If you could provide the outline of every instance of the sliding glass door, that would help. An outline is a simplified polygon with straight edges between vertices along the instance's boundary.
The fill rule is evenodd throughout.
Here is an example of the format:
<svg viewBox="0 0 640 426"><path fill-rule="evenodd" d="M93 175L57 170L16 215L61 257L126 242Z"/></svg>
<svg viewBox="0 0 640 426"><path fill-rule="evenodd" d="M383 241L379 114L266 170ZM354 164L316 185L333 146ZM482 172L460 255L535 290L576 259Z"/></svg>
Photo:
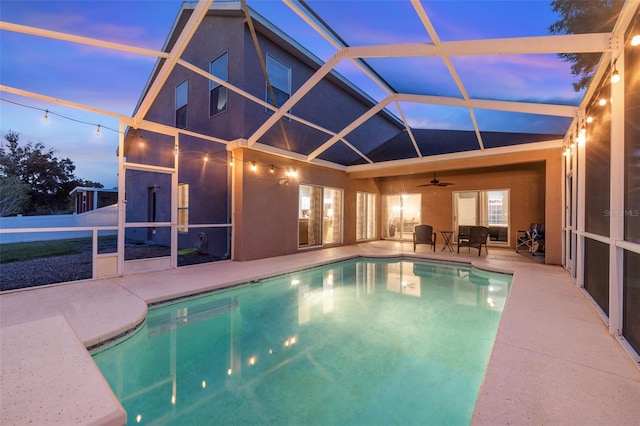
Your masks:
<svg viewBox="0 0 640 426"><path fill-rule="evenodd" d="M330 244L338 244L342 242L342 199L343 193L341 189L328 188L306 185L300 185L299 194L299 247L309 247Z"/></svg>
<svg viewBox="0 0 640 426"><path fill-rule="evenodd" d="M413 228L421 222L421 194L403 194L401 195L387 195L383 196L383 225L382 234L383 238L406 240L412 240Z"/></svg>
<svg viewBox="0 0 640 426"><path fill-rule="evenodd" d="M509 190L492 190L488 191L475 191L453 192L454 228L456 231L460 225L477 226L487 226L490 230L490 242L498 244L508 244L509 230Z"/></svg>
<svg viewBox="0 0 640 426"><path fill-rule="evenodd" d="M358 192L357 194L356 207L356 241L371 240L376 238L377 220L376 214L377 194Z"/></svg>

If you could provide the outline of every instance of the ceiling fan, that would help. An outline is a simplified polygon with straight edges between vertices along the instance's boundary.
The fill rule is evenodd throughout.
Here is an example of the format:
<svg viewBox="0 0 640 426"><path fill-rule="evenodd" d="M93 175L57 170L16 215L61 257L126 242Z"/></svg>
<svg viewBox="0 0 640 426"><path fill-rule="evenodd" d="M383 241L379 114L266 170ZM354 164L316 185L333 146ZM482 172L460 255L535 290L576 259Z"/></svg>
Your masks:
<svg viewBox="0 0 640 426"><path fill-rule="evenodd" d="M450 185L454 185L454 183L448 182L442 182L436 178L436 172L434 172L434 177L429 183L421 185L418 185L418 187L431 186L436 186L445 187Z"/></svg>

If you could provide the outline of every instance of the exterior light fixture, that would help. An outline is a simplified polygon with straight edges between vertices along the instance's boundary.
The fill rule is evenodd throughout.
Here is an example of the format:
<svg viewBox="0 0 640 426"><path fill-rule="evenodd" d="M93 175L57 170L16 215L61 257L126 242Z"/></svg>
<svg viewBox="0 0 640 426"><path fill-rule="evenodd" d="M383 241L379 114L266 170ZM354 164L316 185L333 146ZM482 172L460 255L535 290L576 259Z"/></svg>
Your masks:
<svg viewBox="0 0 640 426"><path fill-rule="evenodd" d="M620 80L620 76L618 70L617 70L614 65L614 69L613 72L611 76L611 82L614 83L614 84L619 82Z"/></svg>
<svg viewBox="0 0 640 426"><path fill-rule="evenodd" d="M583 145L585 143L586 139L586 127L583 125L579 133L579 135L577 139L577 141L579 145Z"/></svg>
<svg viewBox="0 0 640 426"><path fill-rule="evenodd" d="M633 36L631 40L631 46L639 46L640 44L640 34L637 34Z"/></svg>

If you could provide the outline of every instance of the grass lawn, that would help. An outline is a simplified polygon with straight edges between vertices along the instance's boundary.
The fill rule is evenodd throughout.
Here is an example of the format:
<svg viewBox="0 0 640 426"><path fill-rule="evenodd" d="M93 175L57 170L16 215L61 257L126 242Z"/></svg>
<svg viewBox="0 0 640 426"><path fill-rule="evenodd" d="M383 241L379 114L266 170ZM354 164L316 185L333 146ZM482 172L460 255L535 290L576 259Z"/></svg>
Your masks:
<svg viewBox="0 0 640 426"><path fill-rule="evenodd" d="M3 244L0 245L0 264L28 260L32 259L74 254L79 254L92 248L92 238L78 238L72 239L44 241ZM109 239L115 239L115 236L99 237L100 244Z"/></svg>

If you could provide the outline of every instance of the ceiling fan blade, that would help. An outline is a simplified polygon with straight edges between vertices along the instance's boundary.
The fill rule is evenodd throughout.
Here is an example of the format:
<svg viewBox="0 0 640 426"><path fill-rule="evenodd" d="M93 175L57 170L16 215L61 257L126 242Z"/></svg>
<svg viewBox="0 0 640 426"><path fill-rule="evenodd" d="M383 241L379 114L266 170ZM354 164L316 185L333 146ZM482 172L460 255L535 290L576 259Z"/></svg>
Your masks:
<svg viewBox="0 0 640 426"><path fill-rule="evenodd" d="M446 182L442 182L438 180L436 176L436 172L434 172L434 177L430 182L426 184L418 185L416 186L419 187L434 186L445 187L450 185L454 185L454 183Z"/></svg>

